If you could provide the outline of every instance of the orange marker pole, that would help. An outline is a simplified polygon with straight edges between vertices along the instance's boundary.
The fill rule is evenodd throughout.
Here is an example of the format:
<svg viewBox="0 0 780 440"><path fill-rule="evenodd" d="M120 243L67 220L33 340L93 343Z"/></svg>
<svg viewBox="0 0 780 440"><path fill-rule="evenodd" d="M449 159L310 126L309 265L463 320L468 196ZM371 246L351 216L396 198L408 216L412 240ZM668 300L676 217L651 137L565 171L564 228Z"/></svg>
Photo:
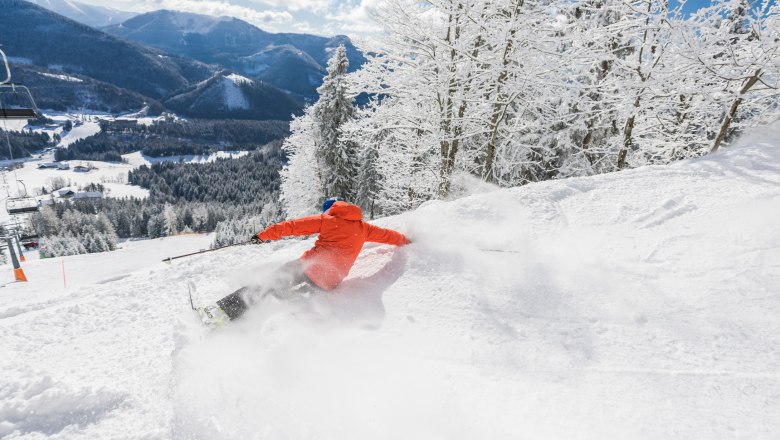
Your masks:
<svg viewBox="0 0 780 440"><path fill-rule="evenodd" d="M64 288L67 289L66 275L65 270L64 263L64 259L61 260L61 265L63 278Z"/></svg>

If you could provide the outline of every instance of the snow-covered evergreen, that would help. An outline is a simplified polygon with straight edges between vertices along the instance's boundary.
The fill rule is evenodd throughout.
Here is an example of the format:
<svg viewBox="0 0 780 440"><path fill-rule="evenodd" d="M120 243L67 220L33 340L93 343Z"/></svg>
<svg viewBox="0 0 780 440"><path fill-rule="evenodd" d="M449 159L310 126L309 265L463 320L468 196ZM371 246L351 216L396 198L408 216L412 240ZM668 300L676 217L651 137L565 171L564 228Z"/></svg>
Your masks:
<svg viewBox="0 0 780 440"><path fill-rule="evenodd" d="M88 214L73 210L67 211L60 220L49 206L41 211L40 215L33 217L33 222L37 232L42 236L40 240L40 251L44 256L49 257L111 251L117 248L118 238L112 223L104 213Z"/></svg>
<svg viewBox="0 0 780 440"><path fill-rule="evenodd" d="M292 136L285 140L284 148L289 157L289 164L282 174L282 200L289 215L299 215L313 212L322 200L329 197L337 196L353 200L356 194L356 179L359 167L357 146L353 141L342 134L342 126L354 117L353 96L348 93L348 86L346 78L349 63L344 45L340 45L335 51L328 63L327 74L324 78L323 83L317 90L320 96L318 101L306 109L304 115L294 120L291 125Z"/></svg>

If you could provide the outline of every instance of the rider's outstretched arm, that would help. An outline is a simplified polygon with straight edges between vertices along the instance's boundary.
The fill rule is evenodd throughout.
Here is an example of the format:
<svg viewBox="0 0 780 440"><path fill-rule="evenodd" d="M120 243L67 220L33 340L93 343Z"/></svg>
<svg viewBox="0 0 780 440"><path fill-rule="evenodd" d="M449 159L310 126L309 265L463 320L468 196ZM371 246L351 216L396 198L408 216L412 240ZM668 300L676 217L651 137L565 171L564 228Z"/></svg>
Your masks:
<svg viewBox="0 0 780 440"><path fill-rule="evenodd" d="M315 234L320 232L322 224L322 215L315 215L291 220L278 223L270 226L256 235L262 240L276 240L286 236L302 236Z"/></svg>
<svg viewBox="0 0 780 440"><path fill-rule="evenodd" d="M400 246L412 243L406 236L398 232L388 229L383 228L366 223L368 229L367 242L375 242Z"/></svg>

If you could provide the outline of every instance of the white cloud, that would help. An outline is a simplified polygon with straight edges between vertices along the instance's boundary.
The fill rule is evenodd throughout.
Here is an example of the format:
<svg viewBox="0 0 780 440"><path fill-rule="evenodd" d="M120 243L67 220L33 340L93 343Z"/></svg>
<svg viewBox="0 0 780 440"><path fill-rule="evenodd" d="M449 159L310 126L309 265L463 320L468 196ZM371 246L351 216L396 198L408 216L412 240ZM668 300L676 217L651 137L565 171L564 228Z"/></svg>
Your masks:
<svg viewBox="0 0 780 440"><path fill-rule="evenodd" d="M251 8L234 4L221 0L117 0L109 2L93 0L89 2L109 6L122 10L145 12L161 9L167 9L216 16L226 16L238 18L262 27L267 27L293 21L293 15L286 11L271 11L267 10L261 11Z"/></svg>
<svg viewBox="0 0 780 440"><path fill-rule="evenodd" d="M254 2L294 12L303 11L307 11L315 13L320 13L326 11L333 5L335 0L251 0Z"/></svg>
<svg viewBox="0 0 780 440"><path fill-rule="evenodd" d="M380 31L379 27L373 18L373 14L383 2L383 0L362 0L356 4L345 3L341 5L336 12L326 15L326 19L335 23L342 32L350 34L355 33L369 35L375 34Z"/></svg>
<svg viewBox="0 0 780 440"><path fill-rule="evenodd" d="M227 16L239 18L270 32L288 32L307 33L325 36L329 35L344 34L354 38L370 38L380 32L381 28L372 20L371 13L385 0L78 0L85 3L107 6L122 10L142 13L162 9L168 9L214 16Z"/></svg>

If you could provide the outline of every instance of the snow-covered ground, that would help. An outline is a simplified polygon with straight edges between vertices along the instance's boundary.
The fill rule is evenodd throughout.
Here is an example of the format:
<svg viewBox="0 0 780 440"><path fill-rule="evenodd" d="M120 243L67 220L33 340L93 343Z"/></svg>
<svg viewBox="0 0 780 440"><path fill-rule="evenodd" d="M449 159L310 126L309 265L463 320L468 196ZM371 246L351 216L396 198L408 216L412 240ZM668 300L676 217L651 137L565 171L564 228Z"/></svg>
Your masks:
<svg viewBox="0 0 780 440"><path fill-rule="evenodd" d="M53 168L39 169L38 164L51 162L54 158L44 156L43 158L24 162L23 168L8 172L10 188L13 193L24 194L21 184L17 193L14 179L22 181L27 190L28 194L34 194L36 189L44 187L51 191L53 179L62 178L68 187L76 188L85 186L91 183L100 183L107 189L107 196L120 198L127 196L131 196L144 198L148 196L148 190L140 187L127 184L128 172L137 167L130 164L93 161L67 161L71 169L61 170ZM92 170L88 172L78 172L73 170L78 165L93 166Z"/></svg>
<svg viewBox="0 0 780 440"><path fill-rule="evenodd" d="M76 141L99 133L101 130L99 123L95 121L86 121L67 132L61 137L61 140L57 146L59 148L66 148Z"/></svg>
<svg viewBox="0 0 780 440"><path fill-rule="evenodd" d="M553 181L426 205L413 212L376 222L406 232L415 243L405 248L367 245L348 279L335 291L287 303L267 301L236 324L206 335L193 320L187 296L187 281L197 283L196 302L212 302L243 284L265 278L276 265L296 257L313 242L292 240L222 250L163 264L158 258L201 249L209 237L193 236L127 243L123 251L26 263L30 283L10 283L0 290L0 437L11 439L605 439L775 439L780 431L780 233L780 129L766 129L746 138L742 144L705 158L587 178ZM63 261L70 285L64 290L60 272Z"/></svg>
<svg viewBox="0 0 780 440"><path fill-rule="evenodd" d="M24 162L24 166L8 174L10 197L38 194L37 190L45 186L50 192L53 179L63 178L69 187L76 189L94 183L102 184L106 189L106 196L115 198L130 197L146 198L149 194L148 190L140 187L126 184L128 172L142 165L150 165L155 163L168 162L207 163L222 158L237 158L247 155L248 151L221 151L205 155L194 155L163 157L154 157L144 156L140 151L122 156L127 163L116 163L76 160L68 162L70 170L46 169L38 169L39 164L54 162L54 151L49 151L22 160L0 161L0 166L7 166L14 162ZM75 123L72 130L65 133L60 125L35 129L35 131L61 135L61 140L55 148L64 148L81 139L100 133L99 119L132 119L141 124L150 124L162 117L144 117L137 115L114 116L101 113L78 113L46 112L46 116L61 124L70 121ZM1 127L18 132L27 126L27 121L6 121L6 125ZM94 168L88 172L76 172L72 169L79 165ZM9 194L1 194L0 203ZM240 81L234 77L231 81ZM0 222L4 218L0 213ZM17 184L17 180L23 183Z"/></svg>
<svg viewBox="0 0 780 440"><path fill-rule="evenodd" d="M231 159L243 157L250 152L241 149L236 151L221 151L205 155L187 155L160 157L152 157L143 155L140 151L123 155L123 159L130 165L137 167L143 165L150 165L155 163L170 162L203 163L213 162L219 159Z"/></svg>
<svg viewBox="0 0 780 440"><path fill-rule="evenodd" d="M140 187L127 184L128 172L138 166L133 164L75 160L67 162L70 168L66 170L51 168L40 169L39 165L54 162L54 151L50 150L22 160L23 167L5 173L8 192L0 195L0 202L5 203L6 197L38 196L42 187L51 192L55 180L62 180L66 186L75 190L93 183L103 185L106 190L104 196L117 198L128 197L148 198L148 190ZM69 132L63 132L61 127L55 129L48 127L36 131L46 131L51 134L58 133L62 138L55 148L64 148L76 141L100 132L100 127L94 115L55 113L46 116L63 124L66 120L79 121ZM92 168L89 172L78 172L73 169L79 165L88 166ZM7 220L7 214L0 209L0 222ZM19 130L25 127L27 121L13 121L23 123L12 129ZM13 162L20 162L20 160L0 161L0 165L6 166Z"/></svg>
<svg viewBox="0 0 780 440"><path fill-rule="evenodd" d="M250 79L236 74L231 74L221 78L225 102L224 100L225 107L231 110L242 109L250 109L250 104L239 85L244 84L251 84L254 82Z"/></svg>

